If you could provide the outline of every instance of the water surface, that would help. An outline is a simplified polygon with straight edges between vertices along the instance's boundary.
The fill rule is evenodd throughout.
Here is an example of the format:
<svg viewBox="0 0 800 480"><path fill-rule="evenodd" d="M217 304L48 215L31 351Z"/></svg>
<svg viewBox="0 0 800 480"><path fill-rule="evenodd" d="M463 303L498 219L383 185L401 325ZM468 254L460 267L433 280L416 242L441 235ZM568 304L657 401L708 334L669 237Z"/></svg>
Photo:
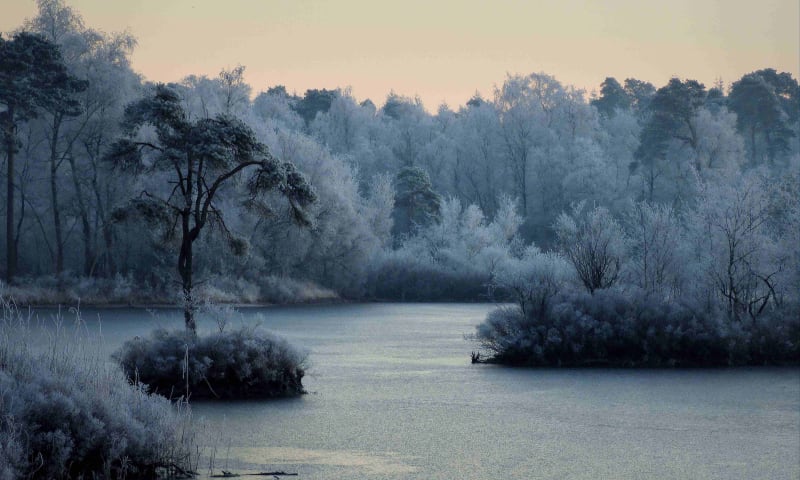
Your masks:
<svg viewBox="0 0 800 480"><path fill-rule="evenodd" d="M258 322L310 351L310 367L304 383L310 393L300 398L274 401L197 402L192 409L203 425L202 437L214 446L216 474L222 468L239 472L274 471L298 472L301 479L536 479L540 478L617 479L669 478L728 479L800 479L800 369L760 368L671 370L582 369L522 369L470 364L469 354L475 347L464 339L494 306L486 304L366 304L354 305L253 308L241 309L244 323ZM153 313L134 309L83 310L83 316L94 329L99 316L108 352L135 335L145 335L153 326L181 327L181 314L176 310L159 310ZM203 321L200 328L213 329L213 322ZM199 468L207 473L208 459Z"/></svg>

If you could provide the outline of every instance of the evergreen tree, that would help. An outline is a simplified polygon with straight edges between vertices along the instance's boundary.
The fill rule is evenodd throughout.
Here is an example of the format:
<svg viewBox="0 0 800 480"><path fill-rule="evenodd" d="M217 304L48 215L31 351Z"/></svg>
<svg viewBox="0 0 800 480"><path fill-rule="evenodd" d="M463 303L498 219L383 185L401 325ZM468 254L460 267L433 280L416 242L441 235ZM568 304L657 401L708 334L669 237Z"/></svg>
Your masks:
<svg viewBox="0 0 800 480"><path fill-rule="evenodd" d="M251 175L246 179L247 195L246 205L263 212L269 210L263 199L264 194L275 191L288 200L295 221L303 225L311 225L304 208L316 201L316 195L303 175L292 164L275 159L264 145L256 139L253 131L238 119L225 115L190 122L176 92L166 85L157 85L152 94L126 107L125 126L129 134L114 144L108 158L120 168L138 174L160 172L169 173L170 194L165 196L143 191L142 196L131 201L127 207L116 212L116 220L123 220L130 216L137 216L162 229L167 237L176 236L176 230L180 228L178 266L184 298L184 314L187 330L195 332L193 288L193 245L206 225L214 225L226 238L234 253L243 254L247 247L246 241L236 236L228 229L218 204L221 188L249 169ZM155 128L157 142L144 140L136 136L145 125ZM142 152L152 155L147 159Z"/></svg>
<svg viewBox="0 0 800 480"><path fill-rule="evenodd" d="M38 35L22 31L14 35L9 41L0 37L0 104L6 108L0 114L0 123L3 133L3 146L7 159L6 225L7 259L6 280L11 283L16 273L17 265L17 243L19 239L15 232L16 228L14 210L15 192L15 154L18 148L17 129L20 123L36 117L44 109L67 115L73 114L78 107L77 101L71 97L72 93L85 89L85 85L69 74L57 46Z"/></svg>

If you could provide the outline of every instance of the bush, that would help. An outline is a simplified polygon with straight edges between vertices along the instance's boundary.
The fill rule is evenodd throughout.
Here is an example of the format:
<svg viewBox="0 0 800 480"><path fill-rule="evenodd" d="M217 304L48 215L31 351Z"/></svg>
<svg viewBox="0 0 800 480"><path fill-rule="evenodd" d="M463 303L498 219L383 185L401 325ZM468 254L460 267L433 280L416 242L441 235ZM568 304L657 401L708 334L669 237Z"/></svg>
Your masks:
<svg viewBox="0 0 800 480"><path fill-rule="evenodd" d="M679 303L656 300L641 292L626 295L615 291L601 290L592 295L585 293L563 293L554 297L545 308L524 314L519 307L506 307L490 312L485 321L477 327L475 338L490 355L490 362L516 365L563 366L609 365L616 366L718 366L764 364L800 364L800 317L794 312L775 310L752 321L729 321L723 312L697 311Z"/></svg>
<svg viewBox="0 0 800 480"><path fill-rule="evenodd" d="M300 352L283 339L254 328L244 327L230 332L221 332L195 337L183 330L169 331L157 328L148 338L137 338L127 341L119 351L113 356L127 374L130 381L144 383L150 391L172 398L238 398L295 396L304 393L301 380L304 375L305 354Z"/></svg>
<svg viewBox="0 0 800 480"><path fill-rule="evenodd" d="M43 478L154 478L160 475L173 475L189 471L192 462L191 453L194 449L188 407L184 404L173 405L166 399L150 395L138 385L131 385L119 369L93 354L85 335L76 338L68 337L61 329L54 335L48 330L49 343L38 354L33 345L30 318L25 318L11 305L5 304L0 342L0 479Z"/></svg>
<svg viewBox="0 0 800 480"><path fill-rule="evenodd" d="M67 272L59 276L21 277L13 286L0 281L0 297L13 299L17 305L60 305L153 304L173 304L181 300L179 295L167 293L172 291L165 283L137 280L130 276L117 275L111 278L96 278L78 277ZM228 277L220 275L212 275L196 288L196 296L220 303L273 303L278 304L324 302L338 299L336 292L308 281L269 275L256 278Z"/></svg>
<svg viewBox="0 0 800 480"><path fill-rule="evenodd" d="M486 298L490 276L473 268L453 269L443 265L432 264L417 260L400 252L388 252L374 266L369 275L367 294L372 298L380 300L409 301L474 301Z"/></svg>

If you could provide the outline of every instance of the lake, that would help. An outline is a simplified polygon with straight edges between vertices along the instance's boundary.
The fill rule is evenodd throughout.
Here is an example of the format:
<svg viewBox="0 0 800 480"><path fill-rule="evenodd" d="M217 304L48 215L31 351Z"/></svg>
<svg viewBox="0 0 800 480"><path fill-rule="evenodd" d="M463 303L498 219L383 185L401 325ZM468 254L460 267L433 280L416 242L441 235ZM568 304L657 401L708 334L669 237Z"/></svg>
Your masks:
<svg viewBox="0 0 800 480"><path fill-rule="evenodd" d="M216 468L242 473L280 470L299 473L299 479L535 479L539 478L616 479L670 478L729 479L800 479L800 368L759 368L660 370L590 369L526 369L470 364L470 353L476 346L464 339L494 306L489 304L355 304L347 305L253 308L240 309L241 318L231 324L257 322L309 351L310 366L304 384L310 393L300 398L272 401L194 402L193 411ZM181 312L173 310L110 309L83 309L83 318L93 330L101 318L104 347L110 353L134 335L144 335L155 326L182 327ZM211 320L200 320L201 329L216 328ZM199 465L205 476L209 465L208 458Z"/></svg>

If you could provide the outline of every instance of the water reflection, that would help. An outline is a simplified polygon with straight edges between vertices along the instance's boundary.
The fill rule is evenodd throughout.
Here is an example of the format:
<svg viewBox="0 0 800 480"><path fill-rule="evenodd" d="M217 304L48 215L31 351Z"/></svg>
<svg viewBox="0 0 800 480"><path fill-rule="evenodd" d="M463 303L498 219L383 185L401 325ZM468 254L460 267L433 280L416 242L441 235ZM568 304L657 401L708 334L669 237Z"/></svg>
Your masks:
<svg viewBox="0 0 800 480"><path fill-rule="evenodd" d="M295 471L310 479L348 478L391 479L420 478L441 480L491 478L518 479L553 478L698 478L751 479L800 478L800 369L769 368L671 370L577 369L521 369L469 364L473 346L463 340L493 305L372 304L256 309L244 309L242 322L259 322L311 351L311 368L303 383L312 394L296 399L262 402L199 402L194 405L195 417L206 424L205 437L216 450L217 474L225 458L230 470L252 471L273 470ZM128 338L145 333L154 326L181 327L180 311L160 310L157 321L141 310L120 309L107 311L84 311L84 319L102 318L106 350L111 351ZM213 322L200 325L212 329Z"/></svg>

